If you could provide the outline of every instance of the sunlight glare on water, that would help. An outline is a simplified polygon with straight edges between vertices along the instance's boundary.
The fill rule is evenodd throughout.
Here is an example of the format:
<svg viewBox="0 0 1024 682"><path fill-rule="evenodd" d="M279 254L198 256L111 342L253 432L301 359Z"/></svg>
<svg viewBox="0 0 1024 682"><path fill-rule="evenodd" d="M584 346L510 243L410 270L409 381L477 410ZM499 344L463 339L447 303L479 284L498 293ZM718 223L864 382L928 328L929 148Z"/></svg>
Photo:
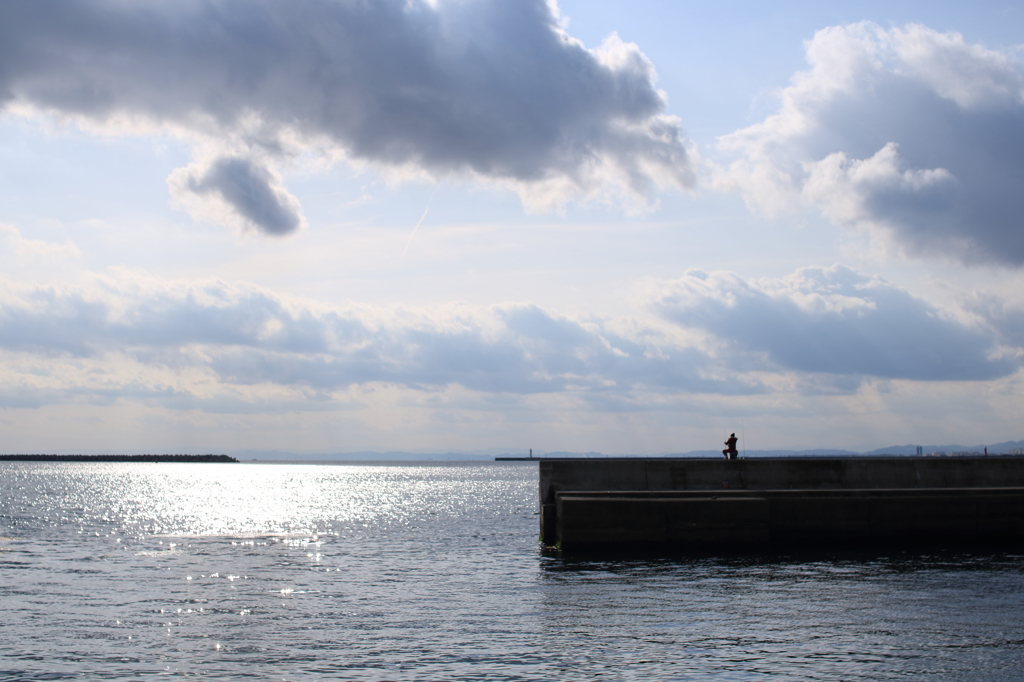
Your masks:
<svg viewBox="0 0 1024 682"><path fill-rule="evenodd" d="M60 498L63 508L58 525L74 521L85 527L118 525L127 532L192 536L311 533L324 528L346 529L407 524L426 515L460 514L479 502L480 487L488 487L486 480L467 487L464 476L456 480L432 475L437 467L407 466L334 466L291 464L244 466L229 464L179 464L137 465L132 469L120 464L90 464L72 463L49 465L60 470L59 476L26 480L38 502Z"/></svg>

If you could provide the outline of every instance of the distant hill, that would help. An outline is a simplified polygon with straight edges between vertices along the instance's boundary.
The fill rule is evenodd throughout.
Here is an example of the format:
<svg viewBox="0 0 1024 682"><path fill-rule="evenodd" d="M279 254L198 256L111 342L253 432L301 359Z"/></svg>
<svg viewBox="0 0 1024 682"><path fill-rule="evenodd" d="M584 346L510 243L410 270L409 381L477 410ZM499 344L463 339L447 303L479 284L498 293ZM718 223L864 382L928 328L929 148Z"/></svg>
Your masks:
<svg viewBox="0 0 1024 682"><path fill-rule="evenodd" d="M934 445L921 445L924 453L935 452L983 452L987 446L989 454L1007 453L1012 449L1024 448L1024 441L1009 441L986 445L985 444L966 446L958 444ZM916 453L916 445L905 445L901 446L891 446L874 450L862 454L869 455L912 455Z"/></svg>

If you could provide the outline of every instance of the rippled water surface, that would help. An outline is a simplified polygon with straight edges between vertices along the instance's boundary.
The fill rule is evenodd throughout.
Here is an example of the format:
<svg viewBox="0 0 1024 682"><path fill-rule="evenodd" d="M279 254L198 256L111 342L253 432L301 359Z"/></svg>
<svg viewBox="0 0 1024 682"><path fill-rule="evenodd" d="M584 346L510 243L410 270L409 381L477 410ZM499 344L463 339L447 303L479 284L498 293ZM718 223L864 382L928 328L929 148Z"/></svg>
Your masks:
<svg viewBox="0 0 1024 682"><path fill-rule="evenodd" d="M750 557L562 557L542 554L537 543L536 466L529 463L442 463L385 465L0 463L0 681L174 678L284 680L341 679L366 680L688 680L889 680L893 679L1024 680L1024 555L958 552L790 555Z"/></svg>

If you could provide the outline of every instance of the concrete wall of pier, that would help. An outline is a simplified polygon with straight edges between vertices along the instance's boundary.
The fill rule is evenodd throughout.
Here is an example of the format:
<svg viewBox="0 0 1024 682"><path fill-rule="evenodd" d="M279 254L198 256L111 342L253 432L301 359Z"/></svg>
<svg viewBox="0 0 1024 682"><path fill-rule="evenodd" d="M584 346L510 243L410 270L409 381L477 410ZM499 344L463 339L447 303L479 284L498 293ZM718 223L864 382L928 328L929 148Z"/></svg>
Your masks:
<svg viewBox="0 0 1024 682"><path fill-rule="evenodd" d="M548 544L560 543L563 547L633 543L703 544L786 543L840 543L907 540L965 542L1024 541L1024 457L883 458L816 458L725 460L660 459L556 460L540 462L541 534Z"/></svg>

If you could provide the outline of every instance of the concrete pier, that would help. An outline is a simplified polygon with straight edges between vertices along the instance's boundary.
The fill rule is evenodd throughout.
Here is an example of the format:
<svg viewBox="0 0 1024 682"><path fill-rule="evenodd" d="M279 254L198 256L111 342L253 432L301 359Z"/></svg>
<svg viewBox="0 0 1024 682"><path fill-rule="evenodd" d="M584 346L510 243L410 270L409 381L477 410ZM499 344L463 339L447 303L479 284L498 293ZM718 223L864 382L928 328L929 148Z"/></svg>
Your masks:
<svg viewBox="0 0 1024 682"><path fill-rule="evenodd" d="M541 535L545 543L568 548L662 544L683 548L707 545L748 546L758 544L857 544L913 542L1024 543L1024 457L992 457L935 458L911 457L748 459L744 460L650 459L637 458L540 461Z"/></svg>

